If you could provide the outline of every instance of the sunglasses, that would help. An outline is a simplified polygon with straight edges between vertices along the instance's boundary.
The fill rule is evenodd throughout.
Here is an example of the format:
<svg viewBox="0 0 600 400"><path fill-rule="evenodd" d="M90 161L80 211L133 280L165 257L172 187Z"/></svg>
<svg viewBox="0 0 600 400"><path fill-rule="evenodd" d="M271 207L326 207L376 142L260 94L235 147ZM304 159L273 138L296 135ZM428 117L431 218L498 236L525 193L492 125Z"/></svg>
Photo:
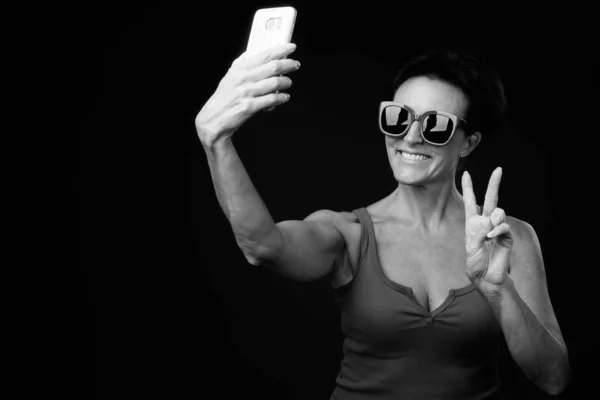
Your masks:
<svg viewBox="0 0 600 400"><path fill-rule="evenodd" d="M439 146L443 146L450 142L456 130L459 120L466 124L465 120L452 114L441 111L428 111L420 115L417 114L409 107L400 103L389 101L380 102L379 119L379 126L381 131L386 135L394 137L403 137L408 132L414 121L419 121L421 135L424 141L432 145Z"/></svg>

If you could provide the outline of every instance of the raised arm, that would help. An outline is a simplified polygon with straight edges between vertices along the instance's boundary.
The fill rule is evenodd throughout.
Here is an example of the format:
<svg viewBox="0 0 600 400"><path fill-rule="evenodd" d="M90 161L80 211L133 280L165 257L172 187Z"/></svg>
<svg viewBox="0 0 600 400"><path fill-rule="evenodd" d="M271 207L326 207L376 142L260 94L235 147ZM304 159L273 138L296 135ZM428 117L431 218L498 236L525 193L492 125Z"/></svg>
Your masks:
<svg viewBox="0 0 600 400"><path fill-rule="evenodd" d="M268 267L282 275L298 281L309 281L317 279L329 274L336 266L343 262L346 251L346 242L342 232L342 225L349 222L346 213L340 213L329 210L320 210L311 214L302 221L296 220L282 221L276 224L276 228L269 239L264 244L255 255L255 265L262 265Z"/></svg>
<svg viewBox="0 0 600 400"><path fill-rule="evenodd" d="M250 264L268 267L281 274L292 279L304 281L317 279L331 272L336 262L340 263L345 252L345 240L339 228L348 220L344 214L328 210L321 210L311 214L302 221L295 220L283 221L275 224L266 206L255 188L236 151L231 140L227 139L216 143L212 148L205 147L218 200L232 227L238 245Z"/></svg>
<svg viewBox="0 0 600 400"><path fill-rule="evenodd" d="M244 122L257 112L283 104L289 99L285 93L274 93L290 88L291 80L283 75L298 69L297 60L283 59L294 51L293 47L283 45L253 56L237 58L216 91L204 106L196 118L196 128L207 157L216 194L220 205L231 225L238 245L250 264L271 267L282 275L299 280L310 280L319 278L329 273L344 254L345 244L344 238L337 227L345 220L342 214L327 210L317 211L302 221L283 221L275 224L266 206L257 192L232 143L232 136Z"/></svg>
<svg viewBox="0 0 600 400"><path fill-rule="evenodd" d="M198 136L206 154L217 198L222 209L232 226L237 242L250 260L257 243L263 243L266 237L270 237L275 225L264 204L254 187L232 143L232 136L246 121L259 111L272 108L288 101L288 96L284 93L274 93L285 90L291 86L291 79L283 75L297 70L297 61L290 59L281 59L294 52L294 47L289 45L282 45L248 57L244 54L234 61L228 72L221 80L216 91L205 104L196 117L195 122Z"/></svg>

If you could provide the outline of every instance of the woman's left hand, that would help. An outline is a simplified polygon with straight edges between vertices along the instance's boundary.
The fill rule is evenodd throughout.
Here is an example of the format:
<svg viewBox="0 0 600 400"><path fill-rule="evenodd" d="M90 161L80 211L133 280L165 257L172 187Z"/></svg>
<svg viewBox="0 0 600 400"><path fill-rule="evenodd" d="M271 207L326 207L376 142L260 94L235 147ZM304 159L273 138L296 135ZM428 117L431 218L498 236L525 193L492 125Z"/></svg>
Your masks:
<svg viewBox="0 0 600 400"><path fill-rule="evenodd" d="M497 208L498 192L502 174L502 168L496 168L490 178L481 215L479 214L470 175L465 171L462 177L462 187L465 210L465 223L467 266L467 275L477 289L491 295L498 294L502 289L507 279L513 240L510 227L506 222L506 216L502 208Z"/></svg>

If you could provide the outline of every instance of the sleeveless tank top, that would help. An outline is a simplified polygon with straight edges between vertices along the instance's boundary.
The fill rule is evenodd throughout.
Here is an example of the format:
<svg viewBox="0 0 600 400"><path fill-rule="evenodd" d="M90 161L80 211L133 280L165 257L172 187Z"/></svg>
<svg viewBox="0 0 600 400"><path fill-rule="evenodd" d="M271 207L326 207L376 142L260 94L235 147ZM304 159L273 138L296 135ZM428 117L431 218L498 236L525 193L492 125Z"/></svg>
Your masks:
<svg viewBox="0 0 600 400"><path fill-rule="evenodd" d="M502 382L499 371L500 345L503 338L501 327L486 299L477 291L472 283L464 287L450 290L447 298L436 310L429 311L418 302L411 288L392 281L386 276L379 262L373 222L365 207L352 211L358 216L361 226L360 254L356 270L352 271L347 259L333 272L332 279L336 300L341 308L341 326L344 336L341 366L330 400L455 399L500 399Z"/></svg>

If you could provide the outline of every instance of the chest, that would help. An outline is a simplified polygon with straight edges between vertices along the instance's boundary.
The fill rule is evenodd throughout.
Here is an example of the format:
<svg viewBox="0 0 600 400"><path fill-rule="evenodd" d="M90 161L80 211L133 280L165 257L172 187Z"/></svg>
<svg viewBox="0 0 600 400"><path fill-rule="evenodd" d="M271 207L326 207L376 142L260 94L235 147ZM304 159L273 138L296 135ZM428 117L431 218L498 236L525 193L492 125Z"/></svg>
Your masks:
<svg viewBox="0 0 600 400"><path fill-rule="evenodd" d="M416 299L427 311L432 312L442 305L448 297L451 289L460 289L471 283L466 274L466 258L464 228L458 226L449 233L442 235L424 235L402 226L384 222L374 221L375 244L371 243L377 254L380 266L384 274L389 280L411 289ZM358 263L358 249L354 257ZM360 239L360 232L358 232L358 242Z"/></svg>

